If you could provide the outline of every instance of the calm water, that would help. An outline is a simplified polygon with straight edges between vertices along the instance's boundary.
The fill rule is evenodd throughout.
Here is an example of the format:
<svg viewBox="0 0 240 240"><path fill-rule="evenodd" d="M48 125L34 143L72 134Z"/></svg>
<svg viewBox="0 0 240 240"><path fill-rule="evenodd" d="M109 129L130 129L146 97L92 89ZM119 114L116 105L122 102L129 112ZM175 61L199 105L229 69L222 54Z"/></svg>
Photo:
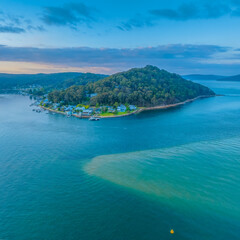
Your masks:
<svg viewBox="0 0 240 240"><path fill-rule="evenodd" d="M184 106L162 111L145 112L136 116L116 119L107 119L96 122L43 113L34 113L29 105L33 102L27 97L15 95L0 95L0 239L7 240L47 239L102 240L143 240L192 239L197 240L224 239L239 240L240 232L240 88L240 83L206 81L202 83L227 96L200 100ZM172 227L176 231L173 236L169 232Z"/></svg>

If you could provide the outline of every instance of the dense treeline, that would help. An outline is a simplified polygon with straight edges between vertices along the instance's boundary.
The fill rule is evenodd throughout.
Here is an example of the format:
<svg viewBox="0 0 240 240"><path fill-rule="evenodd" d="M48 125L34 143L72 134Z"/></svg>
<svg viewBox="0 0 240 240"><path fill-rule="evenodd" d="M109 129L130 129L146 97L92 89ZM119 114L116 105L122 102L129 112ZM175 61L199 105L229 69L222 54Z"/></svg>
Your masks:
<svg viewBox="0 0 240 240"><path fill-rule="evenodd" d="M65 103L72 104L85 103L87 102L91 105L113 105L117 103L120 104L131 104L143 107L162 105L176 103L191 99L201 95L214 95L214 92L208 88L199 84L188 81L176 74L172 74L164 70L161 70L156 67L150 66L146 66L145 68L133 69L126 72L118 73L95 82L86 84L85 86L73 86L63 91L55 91L49 94L49 100L55 102L65 101ZM91 98L88 96L94 92L98 95Z"/></svg>
<svg viewBox="0 0 240 240"><path fill-rule="evenodd" d="M67 88L73 85L84 85L88 83L88 82L92 82L97 81L106 77L107 77L107 75L88 73L82 73L69 72L65 73L42 74L4 74L0 73L0 89L9 89L15 87L26 87L30 85L39 85L45 88L46 89L51 89L55 88L58 89L62 89Z"/></svg>
<svg viewBox="0 0 240 240"><path fill-rule="evenodd" d="M95 82L97 81L105 78L109 76L101 74L85 73L81 73L79 76L72 78L67 79L62 82L59 83L57 88L65 88L63 89L70 87L74 85L86 85L88 83Z"/></svg>
<svg viewBox="0 0 240 240"><path fill-rule="evenodd" d="M50 102L51 101L57 103L63 101L66 103L71 104L86 103L84 102L89 101L89 98L88 98L86 93L85 86L81 85L82 86L72 86L69 88L65 90L55 90L48 94L48 98Z"/></svg>

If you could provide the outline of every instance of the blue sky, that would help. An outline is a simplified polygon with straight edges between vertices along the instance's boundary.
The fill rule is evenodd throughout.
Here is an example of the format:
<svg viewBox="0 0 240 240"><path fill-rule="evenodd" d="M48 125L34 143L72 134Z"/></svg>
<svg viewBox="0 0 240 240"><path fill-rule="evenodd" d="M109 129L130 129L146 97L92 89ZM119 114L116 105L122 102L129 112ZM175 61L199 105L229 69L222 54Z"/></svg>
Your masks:
<svg viewBox="0 0 240 240"><path fill-rule="evenodd" d="M0 72L21 73L53 72L74 71L109 73L125 70L132 67L141 67L147 64L151 64L179 74L197 73L231 75L240 73L240 46L239 42L240 34L239 28L240 18L240 0L213 0L209 1L171 0L167 1L155 0L123 0L119 1L101 0L75 0L71 1L59 0L44 0L38 1L22 0L1 0L0 5Z"/></svg>

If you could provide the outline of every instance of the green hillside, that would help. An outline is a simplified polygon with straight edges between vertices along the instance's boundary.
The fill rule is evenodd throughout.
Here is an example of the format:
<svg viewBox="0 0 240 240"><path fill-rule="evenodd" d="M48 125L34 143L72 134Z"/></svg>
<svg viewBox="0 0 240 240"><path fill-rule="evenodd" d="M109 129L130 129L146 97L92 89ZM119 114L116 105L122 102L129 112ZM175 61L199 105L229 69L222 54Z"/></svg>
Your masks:
<svg viewBox="0 0 240 240"><path fill-rule="evenodd" d="M0 89L10 89L16 87L26 87L30 85L39 85L45 88L58 88L60 89L69 87L73 85L83 85L89 82L93 82L104 78L108 75L106 75L89 73L83 73L68 72L64 73L42 74L8 74L0 73Z"/></svg>
<svg viewBox="0 0 240 240"><path fill-rule="evenodd" d="M72 104L87 103L93 106L100 105L104 105L131 104L141 107L145 107L163 105L176 103L204 95L216 95L213 91L206 87L201 85L184 79L179 75L170 73L153 66L147 66L143 68L135 68L128 71L115 74L93 83L89 83L84 86L74 86L62 91L55 91L49 94L49 100L55 102L65 101L65 103ZM94 97L89 97L92 93Z"/></svg>

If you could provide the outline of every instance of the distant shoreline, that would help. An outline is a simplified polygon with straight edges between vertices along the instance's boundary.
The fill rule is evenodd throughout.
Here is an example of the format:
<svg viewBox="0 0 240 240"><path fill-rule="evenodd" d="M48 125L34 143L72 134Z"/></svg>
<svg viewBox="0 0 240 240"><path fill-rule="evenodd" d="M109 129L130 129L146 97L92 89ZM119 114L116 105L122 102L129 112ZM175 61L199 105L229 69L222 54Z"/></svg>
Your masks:
<svg viewBox="0 0 240 240"><path fill-rule="evenodd" d="M207 98L218 96L219 95L203 95L192 99L189 99L185 101L173 104L163 105L159 106L149 107L138 109L136 111L129 113L121 115L105 116L97 116L100 118L115 118L126 117L131 115L140 113L144 111L158 110L162 109L166 109L175 107L183 105L187 103L189 103L198 100L198 99ZM59 114L66 115L66 113L56 110L50 109L46 107L42 106L39 106L42 108L51 112L57 113ZM79 118L83 118L87 119L91 117L92 116L80 116L76 114L72 114L72 116Z"/></svg>

